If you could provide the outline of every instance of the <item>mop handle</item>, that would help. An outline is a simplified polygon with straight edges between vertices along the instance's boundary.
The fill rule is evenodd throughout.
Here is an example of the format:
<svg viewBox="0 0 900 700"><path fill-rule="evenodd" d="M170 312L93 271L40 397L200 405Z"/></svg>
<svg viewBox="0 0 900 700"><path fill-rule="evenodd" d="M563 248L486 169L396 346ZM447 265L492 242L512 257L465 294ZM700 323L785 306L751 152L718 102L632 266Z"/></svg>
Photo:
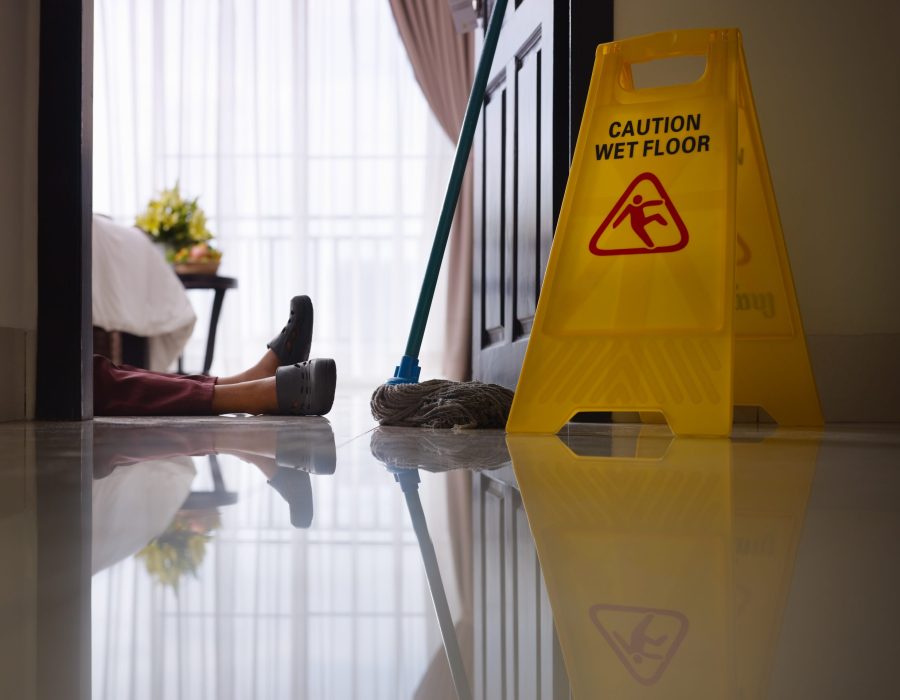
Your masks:
<svg viewBox="0 0 900 700"><path fill-rule="evenodd" d="M425 568L426 577L435 611L438 618L440 631L458 700L471 700L472 696L455 627L442 580L434 546L428 530L426 519L419 495L418 486L420 480L417 468L406 474L395 474L395 478L400 485L405 497Z"/></svg>
<svg viewBox="0 0 900 700"><path fill-rule="evenodd" d="M508 0L497 0L492 13L479 60L458 141L454 160L432 248L415 312L406 348L406 355L411 358L418 358L444 254L449 236L453 218L483 101L487 82Z"/></svg>

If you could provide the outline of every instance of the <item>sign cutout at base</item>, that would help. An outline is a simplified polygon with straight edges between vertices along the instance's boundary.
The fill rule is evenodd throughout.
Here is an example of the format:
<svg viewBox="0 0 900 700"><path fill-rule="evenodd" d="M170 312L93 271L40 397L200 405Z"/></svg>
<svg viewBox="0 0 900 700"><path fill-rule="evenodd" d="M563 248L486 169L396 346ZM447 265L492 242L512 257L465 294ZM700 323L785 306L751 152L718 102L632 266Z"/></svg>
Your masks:
<svg viewBox="0 0 900 700"><path fill-rule="evenodd" d="M728 435L734 405L760 406L784 426L817 426L823 423L738 29L715 29L662 33L599 46L584 115L527 351L506 431L555 434L578 411L661 411L676 434ZM630 74L633 63L685 55L706 56L706 69L699 81L689 84L635 90Z"/></svg>

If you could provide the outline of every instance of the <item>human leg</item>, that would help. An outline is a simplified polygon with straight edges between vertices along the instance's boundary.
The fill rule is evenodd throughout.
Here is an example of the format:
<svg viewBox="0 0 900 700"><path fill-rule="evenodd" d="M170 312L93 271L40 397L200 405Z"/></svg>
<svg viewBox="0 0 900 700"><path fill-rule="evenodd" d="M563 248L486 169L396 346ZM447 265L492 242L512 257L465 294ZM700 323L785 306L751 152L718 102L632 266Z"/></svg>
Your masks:
<svg viewBox="0 0 900 700"><path fill-rule="evenodd" d="M199 375L181 376L117 366L103 356L94 356L94 394L95 414L99 416L180 415L214 415L224 413L252 413L298 415L323 415L329 411L333 403L336 378L334 360L318 359L278 368L276 376L233 384L218 385L216 378Z"/></svg>
<svg viewBox="0 0 900 700"><path fill-rule="evenodd" d="M289 316L284 328L267 346L266 352L254 366L235 375L219 378L216 384L221 386L257 380L274 376L278 367L290 365L308 360L313 327L313 307L309 296L296 296L291 300Z"/></svg>
<svg viewBox="0 0 900 700"><path fill-rule="evenodd" d="M212 403L216 378L199 375L183 376L153 372L127 366L114 365L109 359L99 355L94 355L93 365L94 373L94 413L99 416L180 415L209 415L212 411Z"/></svg>
<svg viewBox="0 0 900 700"><path fill-rule="evenodd" d="M219 376L216 383L219 386L231 385L263 379L269 377L273 377L279 365L278 358L271 350L267 350L257 363L253 366L237 374L228 376Z"/></svg>
<svg viewBox="0 0 900 700"><path fill-rule="evenodd" d="M336 381L336 369L334 360L319 358L278 368L274 376L235 384L215 386L212 403L212 413L248 412L253 413L301 415L323 415L329 412L333 403Z"/></svg>
<svg viewBox="0 0 900 700"><path fill-rule="evenodd" d="M322 415L330 410L334 397L335 372L333 360L306 361L311 343L313 308L308 296L297 296L292 299L288 321L281 333L268 344L266 352L254 366L235 375L219 378L200 375L181 375L148 371L132 367L115 365L105 358L95 355L95 415L206 415L236 412L305 415Z"/></svg>
<svg viewBox="0 0 900 700"><path fill-rule="evenodd" d="M271 414L277 412L278 405L274 376L265 378L229 384L217 384L214 389L211 406L211 414L236 413Z"/></svg>

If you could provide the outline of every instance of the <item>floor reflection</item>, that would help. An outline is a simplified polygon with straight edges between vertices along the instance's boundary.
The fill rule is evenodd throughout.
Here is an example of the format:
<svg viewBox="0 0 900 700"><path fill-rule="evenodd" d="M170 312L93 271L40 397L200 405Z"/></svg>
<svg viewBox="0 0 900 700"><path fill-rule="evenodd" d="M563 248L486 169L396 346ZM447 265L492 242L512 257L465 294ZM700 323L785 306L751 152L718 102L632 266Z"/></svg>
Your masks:
<svg viewBox="0 0 900 700"><path fill-rule="evenodd" d="M445 670L449 671L455 698L466 700L472 697L473 643L472 637L473 605L471 578L472 567L471 486L468 472L493 470L510 464L504 432L491 430L466 431L429 430L379 426L371 433L370 451L394 477L404 496L417 539L435 613L440 629L446 663L435 657L430 664L417 697L427 698L446 697L447 681ZM420 497L421 472L443 475L447 502L432 512L432 520L445 535L437 540L444 550L444 567L450 571L449 585L445 581ZM455 617L448 600L448 586L457 603Z"/></svg>
<svg viewBox="0 0 900 700"><path fill-rule="evenodd" d="M310 474L333 474L336 466L335 440L330 424L323 418L309 418L301 431L266 425L249 430L227 425L154 425L137 428L131 422L99 421L94 430L92 565L94 573L134 554L159 581L176 589L183 574L196 574L213 532L221 526L221 509L238 503L239 493L227 489L218 457L227 454L256 467L269 484L286 502L292 526L307 529L312 522L314 508ZM211 488L191 490L198 477L198 456L204 456Z"/></svg>
<svg viewBox="0 0 900 700"><path fill-rule="evenodd" d="M375 465L365 443L337 445L327 419L278 420L237 419L188 423L97 422L94 493L93 698L350 698L443 697L453 690L414 530L392 475ZM436 500L446 503L441 482L426 485L425 510ZM461 619L458 596L453 598L454 616ZM444 569L449 579L458 576L450 564ZM421 695L426 686L437 690L439 695Z"/></svg>
<svg viewBox="0 0 900 700"><path fill-rule="evenodd" d="M90 694L90 491L82 487L90 481L92 427L90 423L39 424L35 423L0 423L0 602L0 697L19 700L67 698L86 700Z"/></svg>
<svg viewBox="0 0 900 700"><path fill-rule="evenodd" d="M603 698L805 698L889 697L900 647L891 622L899 618L900 438L895 428L838 428L820 433L741 427L729 440L672 438L665 426L569 426L563 436L506 436L500 431L439 431L372 427L365 402L353 398L336 404L333 419L230 418L99 420L89 423L0 425L0 622L0 697L111 700L335 698L570 698Z"/></svg>
<svg viewBox="0 0 900 700"><path fill-rule="evenodd" d="M575 697L650 697L766 698L821 439L815 433L786 441L776 432L769 436L730 440L673 438L662 426L644 426L641 430L606 434L606 440L590 440L578 434L563 437L507 437L516 473L537 547Z"/></svg>
<svg viewBox="0 0 900 700"><path fill-rule="evenodd" d="M379 427L371 432L370 445L372 455L390 469L419 468L432 472L439 472L463 469L477 471L496 469L511 464L505 438L505 432L500 430L436 430L395 427Z"/></svg>

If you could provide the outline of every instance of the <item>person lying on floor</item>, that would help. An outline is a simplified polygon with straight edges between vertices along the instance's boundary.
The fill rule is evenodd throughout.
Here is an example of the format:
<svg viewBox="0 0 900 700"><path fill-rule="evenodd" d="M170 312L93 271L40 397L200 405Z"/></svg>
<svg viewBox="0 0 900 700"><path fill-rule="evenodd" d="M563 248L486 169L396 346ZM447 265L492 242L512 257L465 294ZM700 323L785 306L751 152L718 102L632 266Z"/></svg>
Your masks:
<svg viewBox="0 0 900 700"><path fill-rule="evenodd" d="M208 415L232 413L295 415L324 415L330 411L333 404L336 381L336 367L333 359L321 358L308 360L312 336L313 308L308 296L298 296L291 299L289 320L281 333L270 342L264 355L254 366L234 376L220 377L161 373L113 363L106 357L94 354L94 413L98 416Z"/></svg>

